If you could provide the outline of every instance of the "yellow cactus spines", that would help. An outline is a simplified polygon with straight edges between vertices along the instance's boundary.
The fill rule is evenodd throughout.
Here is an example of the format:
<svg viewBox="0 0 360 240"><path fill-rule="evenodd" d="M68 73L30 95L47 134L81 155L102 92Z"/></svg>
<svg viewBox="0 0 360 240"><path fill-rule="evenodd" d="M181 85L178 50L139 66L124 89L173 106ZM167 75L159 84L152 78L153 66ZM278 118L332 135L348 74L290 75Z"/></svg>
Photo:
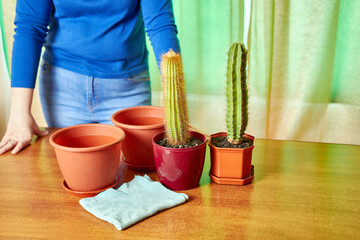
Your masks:
<svg viewBox="0 0 360 240"><path fill-rule="evenodd" d="M164 54L161 61L160 66L162 77L163 95L164 99L165 123L165 130L166 134L165 136L169 144L174 145L172 146L180 145L187 142L189 140L188 119L188 115L185 92L184 78L181 55L171 50Z"/></svg>

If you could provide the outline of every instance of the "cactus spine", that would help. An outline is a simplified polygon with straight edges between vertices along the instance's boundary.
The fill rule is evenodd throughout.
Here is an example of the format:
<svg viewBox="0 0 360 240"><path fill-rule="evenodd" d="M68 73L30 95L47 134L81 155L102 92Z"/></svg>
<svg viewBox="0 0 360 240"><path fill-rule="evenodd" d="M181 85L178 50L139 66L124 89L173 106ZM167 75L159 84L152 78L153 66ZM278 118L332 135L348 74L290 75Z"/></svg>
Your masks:
<svg viewBox="0 0 360 240"><path fill-rule="evenodd" d="M248 94L246 70L247 58L247 51L244 44L237 43L233 43L230 47L228 54L227 71L226 77L227 77L226 91L227 109L226 119L227 127L228 140L235 144L242 142L248 122Z"/></svg>
<svg viewBox="0 0 360 240"><path fill-rule="evenodd" d="M187 142L189 140L188 121L188 117L186 99L184 86L184 82L182 62L180 54L175 53L172 49L170 51L164 54L161 61L160 65L163 83L162 82L163 90L165 117L165 128L167 141L173 146L180 145Z"/></svg>

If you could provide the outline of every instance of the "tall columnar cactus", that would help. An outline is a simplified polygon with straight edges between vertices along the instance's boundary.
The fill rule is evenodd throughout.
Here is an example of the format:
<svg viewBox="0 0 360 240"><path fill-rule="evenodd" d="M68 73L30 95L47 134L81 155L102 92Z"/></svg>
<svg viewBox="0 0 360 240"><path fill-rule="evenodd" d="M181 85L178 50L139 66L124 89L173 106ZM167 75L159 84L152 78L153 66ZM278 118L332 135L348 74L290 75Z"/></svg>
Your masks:
<svg viewBox="0 0 360 240"><path fill-rule="evenodd" d="M188 116L185 92L184 86L184 82L182 62L180 54L175 53L175 52L171 50L163 55L160 65L163 83L162 82L163 90L164 101L165 119L165 128L167 141L174 146L179 145L185 143L189 140L188 121Z"/></svg>
<svg viewBox="0 0 360 240"><path fill-rule="evenodd" d="M244 44L237 43L233 43L230 48L228 53L227 72L226 76L227 78L226 94L227 104L227 113L226 117L228 140L231 142L236 144L242 142L248 122L248 94L246 70L247 60L247 51Z"/></svg>

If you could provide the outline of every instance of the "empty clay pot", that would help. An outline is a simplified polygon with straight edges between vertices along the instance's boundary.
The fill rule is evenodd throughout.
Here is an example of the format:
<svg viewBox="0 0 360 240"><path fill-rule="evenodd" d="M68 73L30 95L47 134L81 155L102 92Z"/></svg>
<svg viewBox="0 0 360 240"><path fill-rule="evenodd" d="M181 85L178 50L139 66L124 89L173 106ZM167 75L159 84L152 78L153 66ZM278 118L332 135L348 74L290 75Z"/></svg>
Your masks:
<svg viewBox="0 0 360 240"><path fill-rule="evenodd" d="M124 158L124 161L130 168L141 171L150 171L155 170L155 165L153 155L152 144L151 142L154 135L164 131L163 116L163 110L161 107L153 106L139 106L123 109L113 114L111 120L114 124L124 130L126 135L126 138L122 144L122 150Z"/></svg>
<svg viewBox="0 0 360 240"><path fill-rule="evenodd" d="M153 141L154 158L159 179L162 184L172 190L185 190L194 188L198 186L202 174L204 163L206 148L206 138L204 135L197 132L190 132L190 136L197 138L203 141L203 143L197 146L189 148L166 148L155 143L164 137L164 132L154 136Z"/></svg>
<svg viewBox="0 0 360 240"><path fill-rule="evenodd" d="M113 184L116 178L118 168L120 163L121 143L125 137L124 131L114 126L102 124L85 124L81 125L77 125L61 129L52 134L50 138L50 144L54 147L60 169L65 180L70 189L83 192L92 191L105 188Z"/></svg>

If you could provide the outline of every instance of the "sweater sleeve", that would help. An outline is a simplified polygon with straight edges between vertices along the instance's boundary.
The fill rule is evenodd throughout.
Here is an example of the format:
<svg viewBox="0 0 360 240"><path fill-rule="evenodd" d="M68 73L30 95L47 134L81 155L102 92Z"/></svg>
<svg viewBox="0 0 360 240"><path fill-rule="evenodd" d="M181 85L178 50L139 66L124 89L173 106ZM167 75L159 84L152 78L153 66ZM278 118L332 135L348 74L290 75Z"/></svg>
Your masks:
<svg viewBox="0 0 360 240"><path fill-rule="evenodd" d="M52 0L18 0L16 6L15 31L12 56L11 87L34 88L41 51L43 45L48 31L48 27L52 6Z"/></svg>
<svg viewBox="0 0 360 240"><path fill-rule="evenodd" d="M158 65L160 64L161 56L169 50L172 49L176 52L180 52L180 48L179 41L177 37L177 29L173 15L172 0L141 0L141 9L146 32L149 37L151 44L153 48Z"/></svg>

